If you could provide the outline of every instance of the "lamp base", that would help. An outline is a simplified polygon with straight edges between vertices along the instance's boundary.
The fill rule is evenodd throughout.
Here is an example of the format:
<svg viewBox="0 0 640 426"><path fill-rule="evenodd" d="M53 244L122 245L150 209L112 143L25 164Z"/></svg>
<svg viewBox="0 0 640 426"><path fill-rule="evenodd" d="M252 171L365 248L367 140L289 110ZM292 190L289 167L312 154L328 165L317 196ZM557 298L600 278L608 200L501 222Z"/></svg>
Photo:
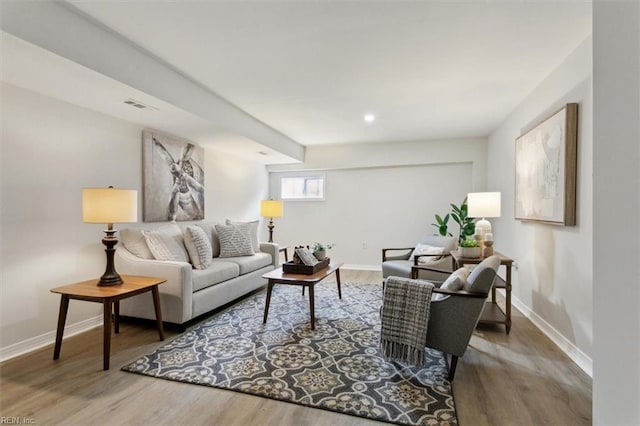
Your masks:
<svg viewBox="0 0 640 426"><path fill-rule="evenodd" d="M116 272L114 260L115 246L118 242L118 240L115 236L115 232L110 225L109 229L105 230L105 236L102 241L106 248L105 250L107 261L105 272L100 278L97 283L98 286L107 286L118 285L123 283L121 276Z"/></svg>
<svg viewBox="0 0 640 426"><path fill-rule="evenodd" d="M273 218L270 218L269 225L268 223L269 238L268 242L271 243L273 243L273 231L274 227Z"/></svg>

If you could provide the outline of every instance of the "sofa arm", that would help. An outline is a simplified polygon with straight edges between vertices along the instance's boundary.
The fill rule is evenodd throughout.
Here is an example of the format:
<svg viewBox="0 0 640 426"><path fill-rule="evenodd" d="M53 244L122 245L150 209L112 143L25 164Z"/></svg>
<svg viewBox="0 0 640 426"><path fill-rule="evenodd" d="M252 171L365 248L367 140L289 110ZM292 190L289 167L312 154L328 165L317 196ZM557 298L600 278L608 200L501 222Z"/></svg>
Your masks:
<svg viewBox="0 0 640 426"><path fill-rule="evenodd" d="M280 266L280 258L279 245L275 243L260 242L260 251L270 254L272 257L272 263L275 269Z"/></svg>
<svg viewBox="0 0 640 426"><path fill-rule="evenodd" d="M192 314L192 295L193 291L192 278L192 265L185 262L152 260L139 258L123 247L119 247L116 251L116 266L119 274L150 276L165 278L167 281L158 287L160 294L172 296L182 301L182 317L190 319Z"/></svg>

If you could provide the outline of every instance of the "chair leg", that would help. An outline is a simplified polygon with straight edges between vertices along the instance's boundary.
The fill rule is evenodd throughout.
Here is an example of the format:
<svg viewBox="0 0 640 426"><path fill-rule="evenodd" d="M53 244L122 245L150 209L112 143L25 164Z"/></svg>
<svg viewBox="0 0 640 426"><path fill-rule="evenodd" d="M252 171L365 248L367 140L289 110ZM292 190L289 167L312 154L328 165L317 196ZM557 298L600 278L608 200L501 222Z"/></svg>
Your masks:
<svg viewBox="0 0 640 426"><path fill-rule="evenodd" d="M453 381L458 360L458 356L456 356L452 355L450 365L448 379L451 381Z"/></svg>

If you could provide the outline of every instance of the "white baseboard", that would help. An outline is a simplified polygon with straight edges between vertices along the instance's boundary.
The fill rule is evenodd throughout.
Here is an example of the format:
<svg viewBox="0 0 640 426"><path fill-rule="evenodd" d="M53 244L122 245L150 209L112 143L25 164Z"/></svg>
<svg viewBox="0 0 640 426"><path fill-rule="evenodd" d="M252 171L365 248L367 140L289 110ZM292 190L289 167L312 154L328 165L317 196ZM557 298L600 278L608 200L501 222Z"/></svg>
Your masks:
<svg viewBox="0 0 640 426"><path fill-rule="evenodd" d="M566 337L559 332L545 320L518 299L512 295L512 305L515 307L526 317L561 350L587 374L592 378L593 376L593 360L588 356L573 343L569 341ZM504 290L497 290L504 296Z"/></svg>
<svg viewBox="0 0 640 426"><path fill-rule="evenodd" d="M375 271L382 271L381 265L373 265L353 264L345 264L341 267L344 269L356 270Z"/></svg>
<svg viewBox="0 0 640 426"><path fill-rule="evenodd" d="M0 362L4 361L35 350L51 344L55 343L56 332L55 330L5 347L0 348ZM64 334L64 339L97 327L103 325L103 316L100 315L65 327Z"/></svg>

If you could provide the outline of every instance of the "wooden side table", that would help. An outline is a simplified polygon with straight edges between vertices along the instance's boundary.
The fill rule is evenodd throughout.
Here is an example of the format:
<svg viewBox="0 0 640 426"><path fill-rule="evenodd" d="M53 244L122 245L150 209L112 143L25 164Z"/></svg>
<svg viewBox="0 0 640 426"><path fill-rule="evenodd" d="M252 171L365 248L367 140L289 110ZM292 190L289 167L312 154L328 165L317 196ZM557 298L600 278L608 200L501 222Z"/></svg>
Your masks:
<svg viewBox="0 0 640 426"><path fill-rule="evenodd" d="M103 370L109 370L109 368L112 317L114 324L115 333L119 333L119 301L148 291L152 291L157 324L160 340L164 340L164 333L163 328L158 285L164 283L167 279L161 278L122 275L123 283L118 285L108 286L96 286L97 279L72 284L51 289L51 292L61 294L61 298L53 360L59 359L65 323L70 299L100 303L104 304ZM115 314L112 316L112 306Z"/></svg>
<svg viewBox="0 0 640 426"><path fill-rule="evenodd" d="M321 281L330 275L335 272L336 276L339 299L341 299L340 267L344 264L340 262L336 263L330 263L329 266L311 275L284 273L282 267L265 274L261 277L268 280L268 282L263 319L263 324L266 324L267 320L273 286L276 284L282 284L302 286L304 292L305 287L309 287L309 299L310 311L311 329L315 330L315 313L314 286Z"/></svg>
<svg viewBox="0 0 640 426"><path fill-rule="evenodd" d="M491 292L491 300L487 301L481 315L480 322L505 325L507 334L509 334L511 327L511 297L512 285L511 283L513 259L512 259L496 251L493 253L500 257L501 265L505 265L506 273L505 279L497 274ZM454 270L468 264L480 264L484 258L468 258L462 257L459 251L451 251ZM505 307L504 312L497 303L496 294L496 288L505 288Z"/></svg>

